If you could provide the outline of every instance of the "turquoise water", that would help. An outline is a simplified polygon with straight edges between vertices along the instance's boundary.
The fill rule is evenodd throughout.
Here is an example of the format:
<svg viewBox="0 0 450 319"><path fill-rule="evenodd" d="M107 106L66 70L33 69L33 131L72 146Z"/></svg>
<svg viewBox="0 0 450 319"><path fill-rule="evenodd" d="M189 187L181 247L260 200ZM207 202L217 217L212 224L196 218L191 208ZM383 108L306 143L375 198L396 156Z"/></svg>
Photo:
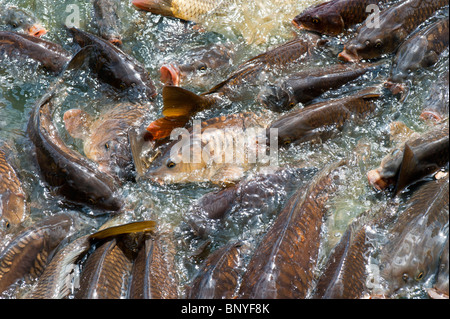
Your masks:
<svg viewBox="0 0 450 319"><path fill-rule="evenodd" d="M419 132L427 130L427 124L419 119L424 99L428 96L428 89L439 73L448 70L448 51L434 67L420 72L414 79L410 95L406 101L400 102L387 92L377 104L377 110L362 125L350 124L336 137L321 144L307 144L279 151L279 161L281 166L294 163L320 168L344 158L350 158L349 167L344 181L328 204L329 211L323 233L320 262L324 263L331 249L337 242L349 223L361 213L371 207L384 205L388 197L374 191L367 183L366 173L377 166L392 146L389 135L389 125L393 120L402 121L410 128ZM217 42L234 43L236 51L231 69L250 58L289 39L297 30L286 20L286 15L295 16L298 12L285 13L282 17L272 16L274 29L261 35L261 40L250 44L239 33L239 29L221 34L221 28L207 24L207 31L196 31L191 28L194 24L137 11L127 1L123 1L119 14L122 24L123 50L141 62L150 73L160 93L162 87L159 81L159 68L164 62L181 57L193 47ZM15 63L13 58L0 64L0 140L14 147L18 164L18 171L28 196L29 214L23 225L27 226L47 216L74 209L64 204L61 199L52 195L41 180L32 155L32 145L26 133L27 122L33 105L56 78L37 68L33 63ZM219 190L218 186L206 183L182 185L161 185L143 181L123 185L122 191L130 209L116 219L112 223L122 223L134 220L154 219L158 221L162 231L173 233L177 254L177 269L180 280L180 295L184 293L183 286L193 278L201 262L191 254L204 243L205 239L191 238L182 230L183 219L194 201L210 191ZM92 6L90 1L61 0L4 1L0 3L11 3L32 12L49 31L43 38L61 44L67 51L74 52L72 40L62 26L73 12L70 5L76 5L80 14L79 27L96 34L96 27L92 20ZM112 103L113 97L104 94L103 87L89 73L78 72L69 80L68 89L55 113L54 120L64 140L75 149L82 153L82 144L68 135L62 124L62 114L69 108L80 107L98 114L103 107ZM232 220L218 227L211 237L211 249L215 249L230 240L240 238L255 246L271 224L275 216L256 217L245 225L234 224ZM389 71L390 59L385 59L385 66L375 73L368 74L346 87L324 94L320 100L338 97L350 90L369 85L379 85ZM106 222L111 222L107 216L96 216L90 208L83 208L84 228L79 230L80 234L92 232ZM337 63L336 56L345 41L345 37L333 39L317 63L325 65ZM197 118L246 110L261 111L261 106L253 101L236 102L231 109L199 114ZM148 105L155 119L161 115L162 103L160 94L154 103ZM400 297L425 298L423 287L419 286ZM7 293L5 298L18 298L29 286L25 285ZM228 70L214 75L207 81L217 83L226 78ZM0 248L14 235L14 231L4 231L4 239L0 244ZM294 8L298 9L316 1L295 1ZM206 88L190 88L200 93ZM255 19L255 31L259 22Z"/></svg>

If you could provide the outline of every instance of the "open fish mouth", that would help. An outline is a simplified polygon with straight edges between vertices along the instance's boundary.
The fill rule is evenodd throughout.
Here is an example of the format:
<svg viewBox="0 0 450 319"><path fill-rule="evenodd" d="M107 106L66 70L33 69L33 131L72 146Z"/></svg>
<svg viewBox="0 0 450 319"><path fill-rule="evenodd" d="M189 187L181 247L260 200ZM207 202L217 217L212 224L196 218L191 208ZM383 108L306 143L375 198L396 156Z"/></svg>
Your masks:
<svg viewBox="0 0 450 319"><path fill-rule="evenodd" d="M338 56L340 60L347 62L357 62L360 60L359 56L355 53L344 48L344 49Z"/></svg>
<svg viewBox="0 0 450 319"><path fill-rule="evenodd" d="M432 120L436 122L441 122L443 119L443 117L439 114L436 112L430 110L426 110L421 113L420 118L424 120Z"/></svg>
<svg viewBox="0 0 450 319"><path fill-rule="evenodd" d="M382 190L387 188L388 187L388 183L382 178L377 168L376 170L372 170L367 173L367 177L370 184L373 186L378 190Z"/></svg>
<svg viewBox="0 0 450 319"><path fill-rule="evenodd" d="M38 24L36 24L27 29L28 34L37 37L39 37L47 33L47 31L45 28Z"/></svg>
<svg viewBox="0 0 450 319"><path fill-rule="evenodd" d="M176 65L172 64L166 64L161 67L160 70L161 77L160 78L161 82L165 84L166 85L170 85L179 86L181 78L181 73L179 69Z"/></svg>

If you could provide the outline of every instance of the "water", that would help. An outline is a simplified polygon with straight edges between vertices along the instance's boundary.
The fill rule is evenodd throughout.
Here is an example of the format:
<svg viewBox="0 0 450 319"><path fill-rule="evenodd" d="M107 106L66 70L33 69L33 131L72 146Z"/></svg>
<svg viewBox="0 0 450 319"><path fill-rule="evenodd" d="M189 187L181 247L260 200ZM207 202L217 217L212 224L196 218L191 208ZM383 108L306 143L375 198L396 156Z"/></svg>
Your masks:
<svg viewBox="0 0 450 319"><path fill-rule="evenodd" d="M384 205L388 197L374 191L367 183L366 173L377 166L393 145L389 136L389 124L394 120L402 121L409 127L419 132L427 130L427 124L419 119L423 101L427 97L429 86L448 65L448 51L434 67L422 71L415 77L409 97L403 104L387 92L377 104L377 111L362 124L348 124L338 136L321 144L307 144L279 151L279 164L306 163L310 166L320 168L344 158L349 158L349 172L329 203L329 213L325 223L319 261L322 265L352 219L371 207ZM137 11L124 1L119 13L122 25L123 50L145 65L160 92L159 67L166 61L180 58L193 47L218 42L233 43L236 51L231 69L250 58L288 40L297 32L289 21L303 9L319 0L252 1L252 10L245 10L250 2L240 0L235 2L234 14L205 21L203 31L192 30L194 24ZM17 63L12 59L0 64L0 139L15 148L19 174L28 195L29 214L22 226L27 226L47 216L74 209L51 194L42 182L32 156L32 145L26 133L27 122L33 105L55 79L37 68L33 63ZM147 219L157 219L161 230L173 233L177 254L177 269L180 280L180 295L184 293L183 286L191 280L200 266L201 259L193 257L194 251L205 245L205 239L194 238L183 227L183 220L191 205L204 194L221 188L207 183L180 185L162 185L142 182L125 184L122 188L129 210L111 221L107 216L95 216L95 212L87 208L81 210L86 224L79 234L92 232L107 221L112 224ZM43 38L61 44L66 50L74 52L72 41L62 26L73 12L74 4L80 13L79 27L87 31L97 33L92 18L92 6L89 1L79 0L52 1L48 0L0 0L0 4L11 3L34 13L49 31ZM112 100L96 79L84 72L76 72L67 85L68 89L56 111L54 119L63 139L73 148L82 153L82 144L68 135L62 126L62 113L71 107L79 107L97 113ZM276 217L272 216L256 216L243 226L233 219L217 225L209 247L211 251L231 240L242 239L254 248ZM353 82L349 86L324 94L318 101L337 97L350 91L370 84L378 85L389 71L390 59L386 59L384 67ZM316 64L323 65L337 63L336 57L346 39L345 35L330 40L330 44ZM245 110L261 111L261 106L251 100L236 103L231 109L199 114L197 118ZM419 285L399 298L426 298L423 287ZM161 116L162 101L160 96L149 107L155 119ZM30 287L23 284L4 295L5 298L17 298ZM5 238L0 243L0 250L18 230L0 230ZM220 83L227 74L216 73L209 82ZM199 93L206 89L191 88ZM275 118L276 114L267 113Z"/></svg>

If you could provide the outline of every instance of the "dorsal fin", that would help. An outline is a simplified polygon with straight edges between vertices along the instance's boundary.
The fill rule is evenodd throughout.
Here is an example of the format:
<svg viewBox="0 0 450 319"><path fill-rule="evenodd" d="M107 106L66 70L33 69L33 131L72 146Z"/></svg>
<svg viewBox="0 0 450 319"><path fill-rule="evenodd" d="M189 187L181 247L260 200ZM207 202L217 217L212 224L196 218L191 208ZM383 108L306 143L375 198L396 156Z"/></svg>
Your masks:
<svg viewBox="0 0 450 319"><path fill-rule="evenodd" d="M199 111L210 105L209 101L210 100L201 95L198 95L190 91L180 87L168 85L165 85L162 92L164 106L162 112L165 117L189 117Z"/></svg>
<svg viewBox="0 0 450 319"><path fill-rule="evenodd" d="M412 179L411 176L415 173L418 163L414 153L408 143L405 143L402 162L401 163L399 172L394 191L394 197L399 193L406 187L410 184Z"/></svg>
<svg viewBox="0 0 450 319"><path fill-rule="evenodd" d="M118 236L124 234L136 233L141 232L146 232L155 230L156 225L156 221L141 221L137 222L134 222L123 225L115 226L99 231L89 236L90 239L95 239L99 240L112 237Z"/></svg>

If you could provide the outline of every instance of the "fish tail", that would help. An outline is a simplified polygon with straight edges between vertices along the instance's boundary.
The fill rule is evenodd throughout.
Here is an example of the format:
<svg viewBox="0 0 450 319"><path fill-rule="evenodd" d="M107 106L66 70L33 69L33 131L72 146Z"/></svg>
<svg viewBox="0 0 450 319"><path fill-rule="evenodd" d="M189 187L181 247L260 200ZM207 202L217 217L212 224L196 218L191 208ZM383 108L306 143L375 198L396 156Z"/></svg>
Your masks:
<svg viewBox="0 0 450 319"><path fill-rule="evenodd" d="M162 112L164 116L172 118L177 117L189 117L194 114L204 109L212 104L210 98L200 95L198 95L188 90L176 86L166 85L163 89L162 93L164 106Z"/></svg>

